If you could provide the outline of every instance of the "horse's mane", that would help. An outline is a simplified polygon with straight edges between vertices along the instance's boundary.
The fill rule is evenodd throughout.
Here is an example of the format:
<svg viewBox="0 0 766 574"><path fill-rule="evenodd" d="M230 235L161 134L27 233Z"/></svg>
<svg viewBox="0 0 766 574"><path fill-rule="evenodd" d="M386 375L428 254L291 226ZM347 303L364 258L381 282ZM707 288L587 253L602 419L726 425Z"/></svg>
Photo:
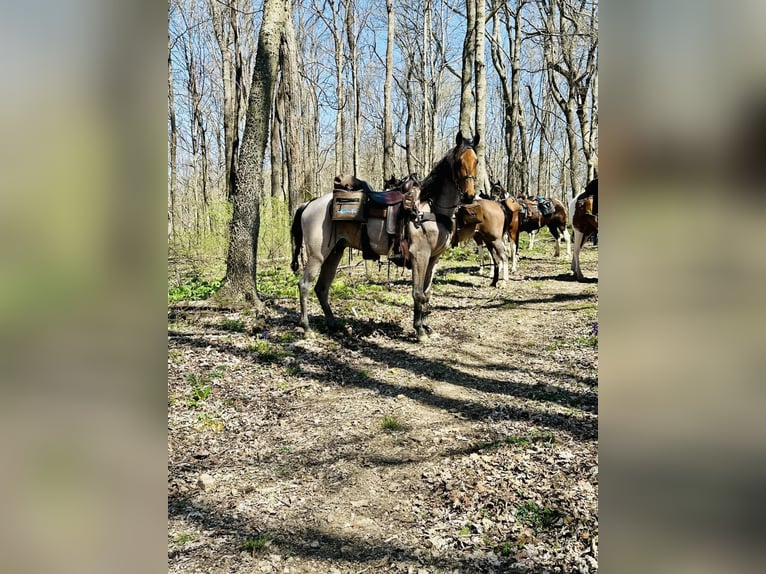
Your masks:
<svg viewBox="0 0 766 574"><path fill-rule="evenodd" d="M430 172L421 183L421 199L425 200L430 198L435 190L439 188L437 184L445 178L452 178L452 167L454 162L455 148L453 148L440 160L437 162Z"/></svg>
<svg viewBox="0 0 766 574"><path fill-rule="evenodd" d="M453 170L455 159L460 157L463 152L472 147L473 144L471 139L467 139L462 142L460 146L457 146L449 150L442 159L437 162L430 172L421 183L421 199L427 199L433 195L434 188L439 189L438 183L442 181L446 178L451 180L454 177Z"/></svg>

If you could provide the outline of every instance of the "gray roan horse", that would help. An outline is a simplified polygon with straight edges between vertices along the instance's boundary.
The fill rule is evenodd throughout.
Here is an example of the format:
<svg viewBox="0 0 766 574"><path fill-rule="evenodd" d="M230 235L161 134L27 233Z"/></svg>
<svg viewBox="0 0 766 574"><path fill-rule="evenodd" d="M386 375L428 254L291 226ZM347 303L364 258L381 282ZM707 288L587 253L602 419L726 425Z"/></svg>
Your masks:
<svg viewBox="0 0 766 574"><path fill-rule="evenodd" d="M453 229L453 217L461 201L470 202L475 194L474 184L476 175L477 159L474 147L479 143L479 135L472 139L465 138L458 132L455 146L435 166L422 182L419 199L407 217L404 235L408 246L409 262L412 269L412 293L414 304L414 326L418 340L423 343L432 331L426 323L435 264L449 245ZM314 290L324 313L327 327L332 330L338 327L328 301L331 284L346 246L362 249L361 222L332 220L332 194L329 193L301 205L294 215L291 231L293 243L292 271L298 273L301 248L305 245L307 257L302 277L299 282L301 314L300 323L307 334L310 330L307 303L311 287L318 276Z"/></svg>

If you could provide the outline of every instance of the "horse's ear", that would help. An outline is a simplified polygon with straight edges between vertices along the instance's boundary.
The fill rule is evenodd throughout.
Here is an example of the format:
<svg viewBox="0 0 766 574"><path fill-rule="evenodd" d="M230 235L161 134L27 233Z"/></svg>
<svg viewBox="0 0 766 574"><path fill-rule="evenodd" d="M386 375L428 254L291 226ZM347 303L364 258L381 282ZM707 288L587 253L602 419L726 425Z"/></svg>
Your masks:
<svg viewBox="0 0 766 574"><path fill-rule="evenodd" d="M463 140L462 130L459 130L456 137L456 146L459 147L460 147L461 144Z"/></svg>
<svg viewBox="0 0 766 574"><path fill-rule="evenodd" d="M474 147L478 146L480 139L480 135L481 134L477 133L474 138L473 141L473 147L476 148Z"/></svg>

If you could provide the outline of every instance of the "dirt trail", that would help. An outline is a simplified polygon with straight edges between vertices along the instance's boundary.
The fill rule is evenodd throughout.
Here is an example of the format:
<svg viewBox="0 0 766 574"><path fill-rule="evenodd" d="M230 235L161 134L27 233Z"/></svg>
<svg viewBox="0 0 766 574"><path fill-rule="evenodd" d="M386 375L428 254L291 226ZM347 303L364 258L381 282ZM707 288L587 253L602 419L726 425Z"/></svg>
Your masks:
<svg viewBox="0 0 766 574"><path fill-rule="evenodd" d="M596 572L598 531L597 392L597 281L578 283L571 280L566 260L553 260L549 244L544 253L521 259L518 274L506 285L493 289L472 262L442 261L435 280L430 323L436 333L427 345L417 345L411 324L412 306L408 278L397 275L390 289L385 285L386 271L368 263L369 280L361 264L339 273L340 286L331 301L338 317L348 322L352 335L332 336L322 332L319 305L312 300L311 316L320 333L304 339L297 328L298 306L294 298L269 301L270 317L259 319L202 307L175 307L169 311L169 571L178 572L358 573L363 572ZM597 278L597 248L588 245L581 258L586 277ZM358 288L353 298L341 298L352 287Z"/></svg>

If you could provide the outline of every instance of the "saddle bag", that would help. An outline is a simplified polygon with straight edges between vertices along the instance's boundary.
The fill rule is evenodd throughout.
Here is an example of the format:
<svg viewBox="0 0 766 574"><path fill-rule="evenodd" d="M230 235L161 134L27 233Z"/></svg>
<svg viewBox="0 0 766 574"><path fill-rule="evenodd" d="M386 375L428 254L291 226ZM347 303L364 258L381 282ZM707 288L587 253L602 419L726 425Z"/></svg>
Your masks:
<svg viewBox="0 0 766 574"><path fill-rule="evenodd" d="M344 174L334 177L333 186L332 219L335 221L365 221L364 207L366 192L369 188L368 184L352 175Z"/></svg>
<svg viewBox="0 0 766 574"><path fill-rule="evenodd" d="M542 216L546 217L550 215L555 211L555 207L552 201L547 198L543 198L538 196L538 208Z"/></svg>
<svg viewBox="0 0 766 574"><path fill-rule="evenodd" d="M476 203L462 205L460 208L460 212L461 223L466 225L482 223L483 219L483 212L480 204Z"/></svg>
<svg viewBox="0 0 766 574"><path fill-rule="evenodd" d="M349 191L333 190L332 219L336 221L365 221L364 206L364 199L365 193L362 191Z"/></svg>

